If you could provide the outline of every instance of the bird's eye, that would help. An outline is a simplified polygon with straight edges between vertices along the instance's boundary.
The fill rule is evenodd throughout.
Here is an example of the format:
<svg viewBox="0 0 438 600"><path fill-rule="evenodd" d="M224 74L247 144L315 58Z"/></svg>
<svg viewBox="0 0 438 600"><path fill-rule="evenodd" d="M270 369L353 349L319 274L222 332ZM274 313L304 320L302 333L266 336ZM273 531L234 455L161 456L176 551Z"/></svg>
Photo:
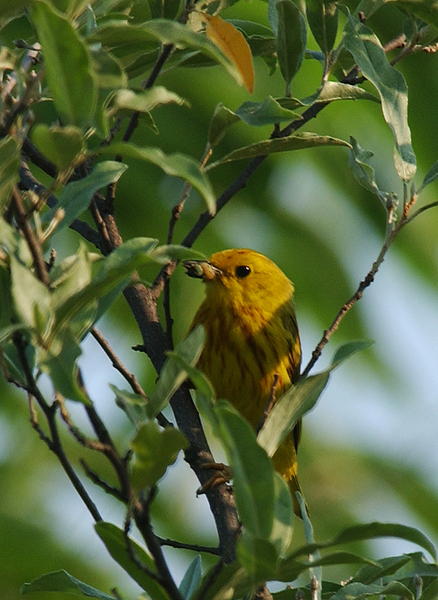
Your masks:
<svg viewBox="0 0 438 600"><path fill-rule="evenodd" d="M239 278L244 278L248 276L250 274L251 270L249 266L245 265L239 265L241 266L237 266L235 270L235 275Z"/></svg>

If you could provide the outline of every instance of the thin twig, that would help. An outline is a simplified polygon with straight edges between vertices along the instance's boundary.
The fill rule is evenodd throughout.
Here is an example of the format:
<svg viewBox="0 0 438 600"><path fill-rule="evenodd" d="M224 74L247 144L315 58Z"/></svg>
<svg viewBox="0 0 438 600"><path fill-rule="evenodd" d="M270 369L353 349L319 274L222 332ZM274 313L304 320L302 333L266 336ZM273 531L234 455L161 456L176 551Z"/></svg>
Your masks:
<svg viewBox="0 0 438 600"><path fill-rule="evenodd" d="M410 222L424 212L432 208L438 207L438 200L433 202L425 205L416 210L407 220L406 224Z"/></svg>
<svg viewBox="0 0 438 600"><path fill-rule="evenodd" d="M47 195L47 190L32 174L26 162L23 161L19 170L20 179L19 186L24 189L35 193L40 196L46 196L46 202L49 207L53 208L59 204L58 198L53 194ZM89 224L79 219L75 219L69 225L70 229L74 230L86 240L93 244L95 247L100 249L101 245L101 239L98 232L93 229Z"/></svg>
<svg viewBox="0 0 438 600"><path fill-rule="evenodd" d="M99 233L100 239L100 247L103 254L106 255L111 251L112 247L105 220L103 219L100 211L97 206L95 195L90 203L89 208L90 213L93 218Z"/></svg>
<svg viewBox="0 0 438 600"><path fill-rule="evenodd" d="M31 161L34 164L47 174L55 180L58 174L58 170L56 166L42 154L30 140L30 139L26 137L23 142L22 149Z"/></svg>
<svg viewBox="0 0 438 600"><path fill-rule="evenodd" d="M124 496L118 488L109 484L105 481L94 471L90 468L84 459L80 459L80 463L84 469L85 473L94 484L102 488L107 494L111 495L121 501L121 502L126 503L127 501L126 497Z"/></svg>
<svg viewBox="0 0 438 600"><path fill-rule="evenodd" d="M158 536L156 536L159 543L163 546L168 546L174 548L190 550L197 552L209 553L210 554L217 555L221 554L219 548L206 546L195 544L184 543L174 540L167 538L161 538Z"/></svg>
<svg viewBox="0 0 438 600"><path fill-rule="evenodd" d="M152 498L152 490L148 500L144 501L138 500L134 501L132 505L132 515L139 530L154 560L157 571L158 580L161 586L164 587L172 600L183 600L181 593L180 593L170 572L159 542L153 531L149 510L149 505Z"/></svg>
<svg viewBox="0 0 438 600"><path fill-rule="evenodd" d="M64 451L58 432L56 420L56 412L57 404L48 405L44 397L37 386L28 362L26 354L26 345L20 333L16 332L13 337L14 342L17 349L18 356L26 378L28 394L34 398L42 410L48 423L50 436L42 432L37 420L31 404L30 403L32 425L37 431L50 450L56 455L63 468L78 494L88 509L95 521L101 521L100 513L77 475Z"/></svg>
<svg viewBox="0 0 438 600"><path fill-rule="evenodd" d="M44 70L42 70L37 74L32 72L22 94L21 98L16 102L12 110L6 114L3 122L0 128L0 136L3 137L8 134L13 127L15 121L21 113L27 110L32 101L32 92L44 75Z"/></svg>
<svg viewBox="0 0 438 600"><path fill-rule="evenodd" d="M140 395L147 400L147 396L134 374L131 373L123 364L117 356L106 339L96 327L93 327L90 332L105 353L111 361L113 367L118 371L119 371L124 378L129 384L134 392Z"/></svg>
<svg viewBox="0 0 438 600"><path fill-rule="evenodd" d="M15 205L15 213L17 222L25 237L27 244L32 255L36 272L38 279L47 286L51 285L48 273L42 250L41 245L37 239L27 219L26 212L23 206L21 196L16 186L13 191L13 201Z"/></svg>
<svg viewBox="0 0 438 600"><path fill-rule="evenodd" d="M268 155L260 155L252 159L245 168L233 182L222 194L218 199L216 203L216 215L236 193L246 186L247 182L254 173L262 164ZM324 108L330 104L330 100L326 102L317 102L304 111L300 118L295 120L279 131L274 130L270 139L288 137L318 115ZM208 211L204 211L199 217L197 221L181 243L185 246L191 247L195 241L214 217ZM351 85L356 85L363 82L366 78L357 76L357 68L355 65L340 83L347 83ZM387 43L384 49L386 53L401 44L404 33Z"/></svg>
<svg viewBox="0 0 438 600"><path fill-rule="evenodd" d="M225 561L223 556L222 556L211 571L208 578L204 582L201 588L195 597L195 600L204 600L204 599L211 587L214 582L219 576L223 569L225 565Z"/></svg>
<svg viewBox="0 0 438 600"><path fill-rule="evenodd" d="M154 84L161 70L171 54L174 48L174 44L165 44L162 49L160 54L148 78L142 82L141 87L145 90L150 89ZM136 110L132 115L129 123L122 140L126 142L130 140L138 124L140 113Z"/></svg>
<svg viewBox="0 0 438 600"><path fill-rule="evenodd" d="M173 349L173 334L172 330L174 321L171 315L170 298L170 275L168 271L175 268L176 262L172 261L175 264L165 265L163 272L164 274L164 283L163 306L165 317L165 333L167 340L168 349ZM167 238L167 244L171 244L173 241L174 232L177 221L178 221L192 187L190 183L186 181L179 200L172 210L171 217L169 223ZM201 170L204 168L211 156L213 150L208 143L199 164Z"/></svg>
<svg viewBox="0 0 438 600"><path fill-rule="evenodd" d="M129 512L126 517L123 531L126 547L126 549L130 559L135 566L152 579L161 584L161 579L159 575L150 569L143 563L140 560L134 550L131 540L129 536L129 532L131 527L131 516Z"/></svg>
<svg viewBox="0 0 438 600"><path fill-rule="evenodd" d="M91 333L105 353L110 359L114 368L119 371L131 387L134 393L141 395L147 402L147 396L134 374L133 374L124 366L111 347L109 343L99 331L94 327L91 331ZM170 427L174 425L160 412L156 417L159 424L163 427Z"/></svg>
<svg viewBox="0 0 438 600"><path fill-rule="evenodd" d="M66 424L70 432L79 444L85 448L104 453L108 448L98 440L93 440L86 437L72 421L69 413L65 404L64 399L59 393L56 393L56 401L59 405L61 417Z"/></svg>
<svg viewBox="0 0 438 600"><path fill-rule="evenodd" d="M302 373L301 378L306 377L320 356L324 347L328 342L333 333L337 330L341 321L347 313L362 296L365 289L371 285L383 261L390 246L403 227L419 214L428 208L438 206L438 201L419 209L409 218L409 214L415 203L417 196L413 195L409 202L405 203L403 212L396 226L389 233L380 251L378 256L367 275L360 283L356 291L346 303L341 307L329 328L324 331L321 339L313 351L309 362Z"/></svg>

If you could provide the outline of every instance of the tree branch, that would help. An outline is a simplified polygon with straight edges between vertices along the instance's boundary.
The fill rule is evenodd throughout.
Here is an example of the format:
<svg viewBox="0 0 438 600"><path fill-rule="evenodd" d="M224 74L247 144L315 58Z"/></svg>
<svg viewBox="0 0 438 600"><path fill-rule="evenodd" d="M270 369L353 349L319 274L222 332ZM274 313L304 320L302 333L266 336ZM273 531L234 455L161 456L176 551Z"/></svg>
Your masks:
<svg viewBox="0 0 438 600"><path fill-rule="evenodd" d="M158 581L166 590L172 600L184 600L177 587L169 570L158 539L154 534L150 517L149 506L155 490L152 488L150 491L149 501L145 501L137 500L133 502L132 509L132 513L136 524L139 529L154 560L159 576Z"/></svg>
<svg viewBox="0 0 438 600"><path fill-rule="evenodd" d="M169 539L169 538L164 539L156 536L159 543L163 546L168 546L174 548L191 550L195 552L201 553L206 553L215 555L219 555L219 549L217 548L195 544L184 543Z"/></svg>
<svg viewBox="0 0 438 600"><path fill-rule="evenodd" d="M375 276L384 260L386 254L394 240L403 228L421 213L431 208L438 206L438 202L433 202L422 207L409 216L411 211L414 206L418 196L414 195L405 203L403 212L396 226L391 230L382 247L377 258L366 276L360 283L355 292L347 302L341 307L329 328L324 331L321 339L313 351L310 360L301 375L302 378L307 376L320 356L324 347L328 342L333 333L337 330L341 321L354 304L361 299L364 291L367 288L373 283Z"/></svg>
<svg viewBox="0 0 438 600"><path fill-rule="evenodd" d="M26 162L22 161L19 172L20 178L19 186L23 189L35 192L38 196L47 195L47 188L40 183L32 174ZM96 248L100 249L101 241L99 234L87 223L78 219L76 219L68 226L86 240L93 244ZM51 208L53 208L59 204L58 198L53 194L49 194L46 200L46 204Z"/></svg>
<svg viewBox="0 0 438 600"><path fill-rule="evenodd" d="M45 434L41 435L42 431L38 425L36 415L30 403L32 425L37 431L50 450L56 455L64 470L74 487L80 497L96 522L102 520L98 510L73 468L65 453L60 439L56 421L56 410L57 404L48 405L36 384L28 362L25 350L26 345L19 331L13 335L13 340L16 347L21 366L25 375L28 392L30 396L34 397L44 414L48 424L50 433L50 437Z"/></svg>
<svg viewBox="0 0 438 600"><path fill-rule="evenodd" d="M28 246L33 258L35 269L39 280L47 286L49 286L50 282L41 246L29 224L27 215L22 203L21 195L16 186L13 191L13 200L15 207L15 214L18 226L22 230Z"/></svg>
<svg viewBox="0 0 438 600"><path fill-rule="evenodd" d="M146 394L140 385L137 379L123 364L117 356L104 336L94 327L91 331L91 335L95 338L97 342L105 353L110 359L114 368L119 371L131 387L134 393L138 394L147 400L147 396ZM159 424L163 427L173 426L171 422L160 412L156 417Z"/></svg>

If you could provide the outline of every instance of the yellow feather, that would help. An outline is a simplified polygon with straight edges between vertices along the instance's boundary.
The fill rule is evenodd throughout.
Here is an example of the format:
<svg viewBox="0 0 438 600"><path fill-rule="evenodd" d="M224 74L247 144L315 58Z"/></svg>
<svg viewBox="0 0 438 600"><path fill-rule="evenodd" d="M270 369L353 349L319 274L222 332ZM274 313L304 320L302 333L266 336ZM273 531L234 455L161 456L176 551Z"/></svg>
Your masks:
<svg viewBox="0 0 438 600"><path fill-rule="evenodd" d="M197 366L209 377L218 397L228 399L256 430L270 397L276 378L275 397L279 397L299 376L301 348L293 301L294 285L272 261L255 251L244 249L233 249L214 254L208 261L187 261L185 265L189 275L203 279L206 285L206 297L195 315L192 327L201 322L206 330L206 344ZM281 445L273 457L274 466L289 484L294 502L295 513L301 514L294 492L298 490L296 450L299 442L301 422Z"/></svg>

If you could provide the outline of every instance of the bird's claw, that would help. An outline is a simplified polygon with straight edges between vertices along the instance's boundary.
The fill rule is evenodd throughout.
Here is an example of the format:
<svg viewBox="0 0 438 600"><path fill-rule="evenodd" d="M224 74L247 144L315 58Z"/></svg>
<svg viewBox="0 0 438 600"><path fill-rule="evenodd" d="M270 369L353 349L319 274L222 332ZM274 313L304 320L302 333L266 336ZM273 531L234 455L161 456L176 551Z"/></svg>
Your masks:
<svg viewBox="0 0 438 600"><path fill-rule="evenodd" d="M202 465L202 469L211 469L216 471L203 485L199 487L196 493L197 496L204 494L208 491L219 485L223 483L227 483L231 480L233 475L231 468L223 463L217 463L214 462L210 463L206 463Z"/></svg>

